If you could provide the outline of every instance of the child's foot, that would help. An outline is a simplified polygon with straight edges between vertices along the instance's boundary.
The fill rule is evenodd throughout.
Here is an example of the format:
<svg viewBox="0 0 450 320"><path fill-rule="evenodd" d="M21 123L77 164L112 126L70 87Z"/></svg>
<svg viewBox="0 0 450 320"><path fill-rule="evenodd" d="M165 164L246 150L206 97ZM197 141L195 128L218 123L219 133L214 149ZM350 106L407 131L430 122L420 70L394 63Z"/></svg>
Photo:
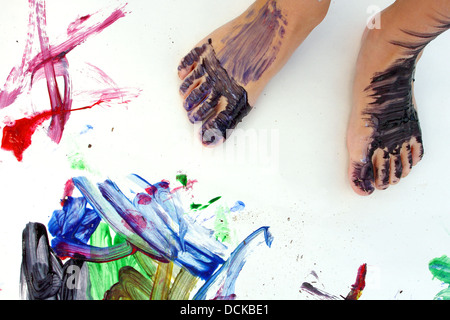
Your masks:
<svg viewBox="0 0 450 320"><path fill-rule="evenodd" d="M215 31L199 43L181 62L178 68L178 74L182 82L180 90L189 119L192 123L202 122L201 137L202 143L207 146L213 146L224 141L240 121L250 112L262 90L268 82L283 66L295 50L309 34L325 17L330 1L288 0L258 0L240 16Z"/></svg>
<svg viewBox="0 0 450 320"><path fill-rule="evenodd" d="M349 125L347 141L350 158L349 177L352 186L356 193L363 195L371 194L375 189L383 190L396 183L403 177L407 176L412 168L422 159L423 153L422 137L413 92L414 73L416 64L426 45L449 27L450 19L437 11L433 4L443 2L438 0L423 1L417 0L399 0L381 13L381 29L367 29L363 37L361 50L357 64L354 92L353 108Z"/></svg>

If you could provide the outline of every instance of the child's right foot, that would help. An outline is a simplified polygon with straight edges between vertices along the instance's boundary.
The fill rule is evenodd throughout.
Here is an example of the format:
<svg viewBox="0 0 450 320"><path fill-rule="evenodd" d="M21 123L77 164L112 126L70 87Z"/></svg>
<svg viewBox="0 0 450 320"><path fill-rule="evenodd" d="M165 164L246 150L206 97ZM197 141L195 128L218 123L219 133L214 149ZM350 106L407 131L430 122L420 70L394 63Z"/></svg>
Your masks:
<svg viewBox="0 0 450 320"><path fill-rule="evenodd" d="M213 146L224 141L240 121L250 112L262 90L268 82L284 65L295 50L324 18L328 10L330 0L317 1L305 0L258 0L240 16L215 31L199 43L181 62L178 68L179 77L183 81L180 90L190 122L202 122L201 139L204 146Z"/></svg>

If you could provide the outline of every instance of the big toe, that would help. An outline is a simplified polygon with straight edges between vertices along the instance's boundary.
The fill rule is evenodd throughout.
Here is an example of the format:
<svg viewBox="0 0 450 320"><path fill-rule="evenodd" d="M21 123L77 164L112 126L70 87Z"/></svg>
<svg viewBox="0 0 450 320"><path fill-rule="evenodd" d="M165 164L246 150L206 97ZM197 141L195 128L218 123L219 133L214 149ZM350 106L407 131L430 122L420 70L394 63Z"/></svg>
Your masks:
<svg viewBox="0 0 450 320"><path fill-rule="evenodd" d="M371 161L351 161L349 165L348 174L352 189L359 195L366 196L372 194L375 190L375 185L374 172L373 165Z"/></svg>

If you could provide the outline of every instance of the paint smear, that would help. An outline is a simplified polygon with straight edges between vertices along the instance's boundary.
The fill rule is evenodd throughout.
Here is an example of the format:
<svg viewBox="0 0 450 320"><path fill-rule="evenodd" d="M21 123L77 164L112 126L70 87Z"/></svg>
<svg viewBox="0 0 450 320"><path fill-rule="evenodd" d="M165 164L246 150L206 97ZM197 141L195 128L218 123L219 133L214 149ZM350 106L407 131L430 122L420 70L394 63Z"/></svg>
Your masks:
<svg viewBox="0 0 450 320"><path fill-rule="evenodd" d="M450 300L450 258L444 255L443 257L433 259L429 264L429 269L433 276L433 278L437 279L443 283L447 287L442 290L435 296L434 300Z"/></svg>
<svg viewBox="0 0 450 320"><path fill-rule="evenodd" d="M21 64L12 69L0 94L0 109L11 106L22 93L28 93L36 82L40 80L46 80L50 105L49 111L35 113L29 117L19 119L8 125L3 129L2 150L12 151L18 162L22 161L24 151L33 143L31 138L35 131L47 120L51 120L46 132L51 140L58 144L62 137L66 124L69 119L73 103L73 95L71 78L66 55L79 45L85 42L88 38L101 32L126 14L124 5L109 12L97 12L91 15L86 15L71 23L68 28L66 39L58 44L51 44L47 32L46 9L44 0L29 0L29 9L28 34ZM96 105L112 102L113 104L128 103L131 99L135 98L140 94L134 89L107 88L109 89L93 91L89 93L94 102L88 107L83 107L75 110L83 110L91 108ZM104 72L97 68L97 72L106 84L112 85L110 79ZM35 36L39 39L38 47L40 52L32 57ZM57 77L62 77L64 85L63 90L58 86Z"/></svg>
<svg viewBox="0 0 450 320"><path fill-rule="evenodd" d="M355 283L351 287L350 292L345 296L338 296L329 293L319 288L308 282L304 282L301 286L301 290L310 294L314 299L321 300L359 300L365 287L365 280L367 272L367 264L364 264L359 267ZM314 272L311 274L318 280L317 274Z"/></svg>
<svg viewBox="0 0 450 320"><path fill-rule="evenodd" d="M268 2L257 11L251 10L247 16L249 22L241 25L236 26L228 36L222 40L224 47L217 53L221 64L230 74L233 78L243 85L247 85L250 81L257 81L274 62L280 50L282 40L284 36L287 23L286 19L278 8L276 1L266 1Z"/></svg>
<svg viewBox="0 0 450 320"><path fill-rule="evenodd" d="M190 206L181 202L180 192L187 192L187 189L171 190L169 181L165 180L152 185L140 176L132 174L129 178L133 185L131 192L134 198L128 198L113 181L107 180L94 186L84 177L73 178L65 184L61 208L54 211L48 225L48 230L53 237L50 248L46 251L58 261L77 261L84 264L83 278L79 281L87 291L85 295L86 299L103 299L107 300L126 299L134 300L149 299L159 300L184 299L235 299L235 283L250 253L263 242L270 246L273 240L268 227L263 227L253 232L232 251L214 236L214 231L197 222L191 217ZM24 250L36 250L34 238L24 237ZM28 272L41 259L32 254L26 264ZM46 295L61 299L58 284ZM34 278L31 274L22 284L27 293L33 284L24 285ZM39 235L47 239L45 227L39 224ZM63 277L59 276L49 282L57 284ZM193 291L201 280L203 284L197 292ZM210 202L220 201L220 197L215 197ZM50 272L46 266L41 273ZM75 197L75 193L81 193L80 197Z"/></svg>
<svg viewBox="0 0 450 320"><path fill-rule="evenodd" d="M357 277L355 282L352 286L351 290L348 295L347 294L346 300L359 300L366 285L365 280L367 272L367 264L362 264L364 265L361 265L358 271Z"/></svg>

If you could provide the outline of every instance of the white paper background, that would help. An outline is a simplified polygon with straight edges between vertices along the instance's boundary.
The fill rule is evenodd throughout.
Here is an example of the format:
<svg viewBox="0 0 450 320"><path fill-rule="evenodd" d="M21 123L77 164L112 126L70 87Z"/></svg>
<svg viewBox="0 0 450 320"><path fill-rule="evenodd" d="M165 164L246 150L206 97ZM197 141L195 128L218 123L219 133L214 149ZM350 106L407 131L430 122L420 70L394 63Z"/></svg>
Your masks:
<svg viewBox="0 0 450 320"><path fill-rule="evenodd" d="M326 292L337 295L347 295L360 264L367 263L369 272L362 299L431 299L442 289L439 281L433 280L427 266L431 259L450 253L449 238L448 142L450 109L449 72L450 34L445 34L429 45L418 67L416 78L416 96L420 111L426 154L424 159L401 184L367 198L355 195L347 182L347 157L345 138L354 68L362 31L369 16L367 9L373 5L383 8L393 2L381 0L333 0L328 16L296 52L285 68L266 87L256 107L240 126L235 139L253 134L259 147L234 140L220 149L201 149L192 125L187 120L178 91L179 83L176 72L179 60L200 40L213 30L238 15L251 4L251 0L173 0L159 1L130 0L127 8L131 13L75 49L67 55L71 70L81 69L88 62L102 69L121 86L142 88L142 95L126 107L100 108L72 113L62 141L58 146L51 142L42 127L33 137L33 145L25 152L23 162L18 164L10 152L0 151L0 197L2 221L0 228L0 299L19 299L19 276L21 257L21 233L27 222L34 221L46 224L59 203L66 180L73 176L88 173L71 170L67 155L76 151L83 154L88 165L104 176L118 178L136 172L152 182L174 178L179 170L200 181L193 187L197 199L206 201L220 194L229 205L240 199L247 208L231 224L240 240L260 226L270 226L275 239L271 249L262 246L251 255L239 278L236 293L240 299L303 299L308 297L298 291L302 283L311 280L307 275L315 270ZM27 30L28 10L26 1L4 1L0 15L0 79L4 82L12 67L20 63ZM97 11L114 1L65 1L47 0L47 18L50 41L54 42L77 17ZM2 118L30 107L16 104L1 111ZM82 75L74 73L74 85L85 85ZM256 151L258 156L238 158L247 149ZM79 135L88 123L94 127L87 134ZM264 147L274 150L268 157Z"/></svg>

